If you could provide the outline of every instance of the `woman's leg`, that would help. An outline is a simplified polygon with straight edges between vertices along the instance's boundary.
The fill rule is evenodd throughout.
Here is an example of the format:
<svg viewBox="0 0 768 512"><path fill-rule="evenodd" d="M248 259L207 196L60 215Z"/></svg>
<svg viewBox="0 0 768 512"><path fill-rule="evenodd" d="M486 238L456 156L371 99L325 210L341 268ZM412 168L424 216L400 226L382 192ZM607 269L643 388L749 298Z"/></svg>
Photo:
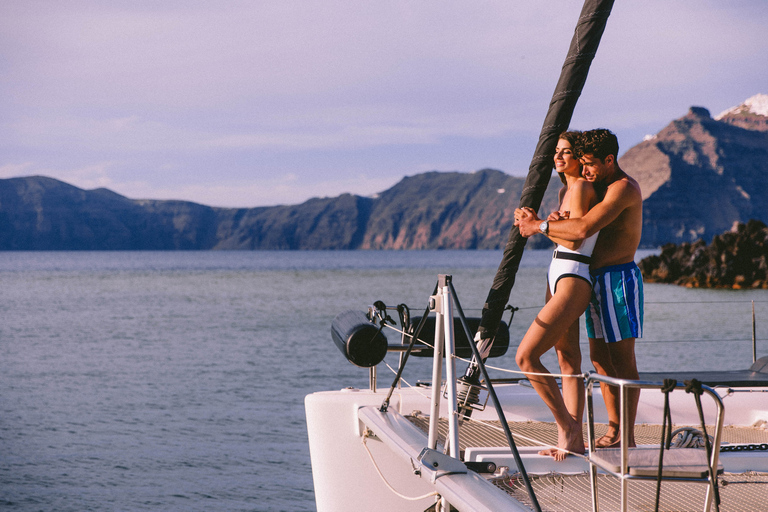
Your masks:
<svg viewBox="0 0 768 512"><path fill-rule="evenodd" d="M571 325L564 334L555 344L555 349L557 354L561 375L582 375L581 366L582 356L579 344L580 340L579 327L579 317ZM585 404L584 381L582 377L564 378L562 380L562 395L564 403L571 416L579 425L578 430L582 430L583 422L583 415ZM552 296L548 285L546 295L546 303L550 300ZM544 450L549 455L554 455L557 450Z"/></svg>
<svg viewBox="0 0 768 512"><path fill-rule="evenodd" d="M560 367L560 373L564 375L582 375L581 364L582 360L579 342L579 322L578 317L568 329L563 337L558 340L555 346ZM583 377L563 378L562 379L562 393L565 404L572 417L581 425L583 421L583 413L585 404L584 381Z"/></svg>
<svg viewBox="0 0 768 512"><path fill-rule="evenodd" d="M583 312L591 295L591 284L582 279L576 278L562 278L558 283L556 292L539 313L521 342L516 355L517 364L524 372L545 374L549 373L540 360L541 356L558 342ZM576 421L566 406L556 382L553 377L531 375L529 379L535 389L553 413L558 427L558 447L572 452L583 453L584 447L581 431L581 421ZM554 457L561 461L567 454L559 451Z"/></svg>

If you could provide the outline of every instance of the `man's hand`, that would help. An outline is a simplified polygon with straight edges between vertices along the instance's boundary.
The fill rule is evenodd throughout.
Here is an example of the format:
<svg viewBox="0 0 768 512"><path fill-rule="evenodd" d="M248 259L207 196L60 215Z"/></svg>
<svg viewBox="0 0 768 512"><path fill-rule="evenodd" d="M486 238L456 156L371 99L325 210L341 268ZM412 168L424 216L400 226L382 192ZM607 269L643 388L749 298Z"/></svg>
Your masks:
<svg viewBox="0 0 768 512"><path fill-rule="evenodd" d="M528 207L516 209L514 213L515 219L514 225L518 227L522 236L527 238L539 232L539 226L542 221L537 216L535 211Z"/></svg>

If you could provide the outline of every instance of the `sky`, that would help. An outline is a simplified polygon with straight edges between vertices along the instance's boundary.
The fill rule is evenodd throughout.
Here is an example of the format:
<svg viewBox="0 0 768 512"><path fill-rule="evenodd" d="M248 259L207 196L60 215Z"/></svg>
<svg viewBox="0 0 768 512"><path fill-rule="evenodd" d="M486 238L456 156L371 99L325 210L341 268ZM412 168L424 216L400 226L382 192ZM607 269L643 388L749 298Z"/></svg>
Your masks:
<svg viewBox="0 0 768 512"><path fill-rule="evenodd" d="M434 170L469 172L491 167L515 176L525 175L583 3L575 0L353 0L219 0L0 0L0 178L43 175L86 189L105 187L133 199L176 199L223 207L251 207L301 203L312 197L333 197L345 193L373 196L408 176ZM617 0L570 126L576 129L608 127L618 135L623 152L686 113L690 106L704 106L714 116L758 93L768 93L768 1L757 0Z"/></svg>

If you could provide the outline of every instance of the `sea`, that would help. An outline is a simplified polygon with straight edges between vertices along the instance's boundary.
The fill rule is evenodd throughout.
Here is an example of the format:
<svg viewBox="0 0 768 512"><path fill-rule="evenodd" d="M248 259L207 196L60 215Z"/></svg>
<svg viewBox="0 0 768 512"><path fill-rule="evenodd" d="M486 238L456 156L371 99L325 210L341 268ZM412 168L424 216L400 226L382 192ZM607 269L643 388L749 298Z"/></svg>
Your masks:
<svg viewBox="0 0 768 512"><path fill-rule="evenodd" d="M330 325L336 314L382 301L391 307L406 303L414 316L422 315L439 274L452 274L458 302L468 316L478 316L501 258L501 251L240 251L236 252L0 252L0 509L12 511L315 511L314 494L303 398L314 391L369 386L369 372L347 362L331 340ZM754 328L758 357L768 354L768 290L701 290L647 283L644 338L636 344L640 370L709 369L744 369L752 364ZM492 377L510 376L501 369L515 370L514 349L543 303L549 251L526 251L509 302L515 308L508 354L493 360ZM410 384L430 378L430 360L411 358L403 378ZM386 390L394 376L383 364L376 385ZM398 356L390 354L385 362L395 368ZM399 333L389 332L390 343L400 343ZM554 355L544 361L556 371Z"/></svg>

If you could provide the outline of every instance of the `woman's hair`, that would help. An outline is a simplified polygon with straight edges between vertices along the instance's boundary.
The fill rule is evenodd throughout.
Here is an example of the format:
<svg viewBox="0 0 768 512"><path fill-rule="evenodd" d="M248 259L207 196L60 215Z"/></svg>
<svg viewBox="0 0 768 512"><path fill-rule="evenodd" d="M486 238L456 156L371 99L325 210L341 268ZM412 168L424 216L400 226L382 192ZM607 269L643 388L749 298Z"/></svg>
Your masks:
<svg viewBox="0 0 768 512"><path fill-rule="evenodd" d="M582 131L564 131L558 136L558 140L565 140L571 144L573 156L578 159L583 155L581 148ZM558 172L558 174L562 183L566 185L566 180L564 175L562 172Z"/></svg>

